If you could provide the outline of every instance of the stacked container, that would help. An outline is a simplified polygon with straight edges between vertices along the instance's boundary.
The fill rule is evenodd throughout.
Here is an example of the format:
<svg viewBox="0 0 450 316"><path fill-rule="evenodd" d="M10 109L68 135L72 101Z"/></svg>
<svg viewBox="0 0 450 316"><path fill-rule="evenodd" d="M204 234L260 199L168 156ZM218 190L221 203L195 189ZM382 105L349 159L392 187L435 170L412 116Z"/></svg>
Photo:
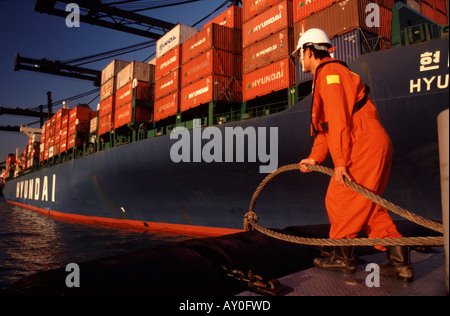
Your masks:
<svg viewBox="0 0 450 316"><path fill-rule="evenodd" d="M242 102L242 31L236 28L232 28L213 23L210 23L198 33L185 42L182 47L181 92L180 109L182 112L214 100L234 102ZM223 16L228 17L229 12L237 14L234 18L228 20L236 22L240 16L240 7L233 7L220 15L216 20L221 21Z"/></svg>
<svg viewBox="0 0 450 316"><path fill-rule="evenodd" d="M46 137L46 124L43 124L42 128L41 129L41 139L39 155L39 162L43 162L44 160L45 145Z"/></svg>
<svg viewBox="0 0 450 316"><path fill-rule="evenodd" d="M378 36L388 36L391 34L392 14L392 8L394 4L394 0L343 0L332 3L331 1L324 1L322 6L314 6L310 4L305 5L301 10L294 3L294 9L298 13L293 15L297 18L294 21L294 30L297 39L302 32L312 28L319 28L325 31L330 38L341 35L356 29L361 29ZM375 15L379 21L379 27L375 23ZM377 11L373 9L376 5L380 15L376 15ZM320 1L312 2L316 3Z"/></svg>
<svg viewBox="0 0 450 316"><path fill-rule="evenodd" d="M70 110L65 108L61 108L56 114L55 127L55 141L54 148L53 152L55 156L66 151L67 147L67 137L68 121L68 117Z"/></svg>
<svg viewBox="0 0 450 316"><path fill-rule="evenodd" d="M134 61L118 73L117 78L117 90L115 98L115 106L114 127L115 129L133 123L137 123L138 124L147 122L151 120L152 113L155 70L155 66L148 64Z"/></svg>
<svg viewBox="0 0 450 316"><path fill-rule="evenodd" d="M99 110L98 131L98 135L102 135L110 132L114 125L115 101L115 96L117 85L117 74L129 64L129 62L117 60L113 60L102 72L101 89Z"/></svg>
<svg viewBox="0 0 450 316"><path fill-rule="evenodd" d="M323 0L308 1L300 0L293 0L294 32L294 36L295 42L298 41L300 35L309 29L314 28L319 28L325 31L330 38L332 45L330 52L333 57L347 62L348 64L359 58L362 54L380 50L390 47L390 39L392 19L392 8L395 0L343 0L339 1ZM297 79L297 83L301 83L312 80L313 76L309 73L302 73L298 58L296 61ZM378 18L379 26L375 25L375 16ZM379 15L375 14L379 11Z"/></svg>
<svg viewBox="0 0 450 316"><path fill-rule="evenodd" d="M222 13L212 20L206 23L203 27L203 29L207 28L208 27L212 24L220 24L218 25L229 27L229 28L242 30L242 25L243 21L242 14L242 8L241 8L237 6L231 6L231 7Z"/></svg>
<svg viewBox="0 0 450 316"><path fill-rule="evenodd" d="M90 115L91 110L86 106L77 106L69 112L68 138L67 143L67 150L80 147L84 144L85 138L89 132L90 126Z"/></svg>
<svg viewBox="0 0 450 316"><path fill-rule="evenodd" d="M447 25L448 23L448 15L446 5L444 0L426 0L420 2L420 11L421 13L434 21L435 21L442 25Z"/></svg>
<svg viewBox="0 0 450 316"><path fill-rule="evenodd" d="M46 132L46 140L47 144L46 147L47 155L43 154L48 158L43 157L46 159L52 158L54 155L55 135L56 117L55 115L47 121Z"/></svg>
<svg viewBox="0 0 450 316"><path fill-rule="evenodd" d="M294 62L290 56L294 48L293 20L292 15L292 0L243 0L243 62L244 66L243 85L243 100L246 101L262 96L293 86L295 82L295 73Z"/></svg>
<svg viewBox="0 0 450 316"><path fill-rule="evenodd" d="M155 84L154 93L155 97L154 108L154 121L156 122L176 115L179 110L180 78L181 66L182 44L199 31L197 29L182 25L178 25L157 41L156 55L157 55L155 71Z"/></svg>
<svg viewBox="0 0 450 316"><path fill-rule="evenodd" d="M27 151L26 150L27 154L26 156L24 151L24 155L26 158L26 168L32 168L39 160L40 153L41 135L39 134L33 134L29 139Z"/></svg>

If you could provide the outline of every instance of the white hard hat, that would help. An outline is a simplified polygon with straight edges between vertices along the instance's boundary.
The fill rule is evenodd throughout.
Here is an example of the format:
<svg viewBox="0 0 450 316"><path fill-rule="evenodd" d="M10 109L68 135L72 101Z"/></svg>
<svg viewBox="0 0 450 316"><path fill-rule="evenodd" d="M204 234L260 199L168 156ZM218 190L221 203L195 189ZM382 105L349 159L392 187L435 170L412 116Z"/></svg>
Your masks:
<svg viewBox="0 0 450 316"><path fill-rule="evenodd" d="M330 40L326 33L322 30L321 29L313 28L314 29L310 29L300 36L300 37L296 50L291 54L295 56L301 48L305 48L305 46L312 45L318 50L328 50L332 45Z"/></svg>

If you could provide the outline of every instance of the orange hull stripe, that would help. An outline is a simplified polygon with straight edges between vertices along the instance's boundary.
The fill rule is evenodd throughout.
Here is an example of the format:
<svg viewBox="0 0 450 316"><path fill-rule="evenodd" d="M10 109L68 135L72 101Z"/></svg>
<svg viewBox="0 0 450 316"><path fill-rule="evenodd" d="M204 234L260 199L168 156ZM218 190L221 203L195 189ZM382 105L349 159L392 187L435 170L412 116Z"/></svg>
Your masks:
<svg viewBox="0 0 450 316"><path fill-rule="evenodd" d="M198 226L177 224L161 223L141 221L136 220L118 219L107 218L90 216L70 214L49 210L10 201L6 201L9 203L18 206L22 208L31 210L47 216L62 220L71 221L82 223L114 226L120 228L133 228L142 230L146 230L158 232L169 232L183 234L188 234L208 236L212 237L215 236L220 236L243 232L243 230L225 228L215 227Z"/></svg>

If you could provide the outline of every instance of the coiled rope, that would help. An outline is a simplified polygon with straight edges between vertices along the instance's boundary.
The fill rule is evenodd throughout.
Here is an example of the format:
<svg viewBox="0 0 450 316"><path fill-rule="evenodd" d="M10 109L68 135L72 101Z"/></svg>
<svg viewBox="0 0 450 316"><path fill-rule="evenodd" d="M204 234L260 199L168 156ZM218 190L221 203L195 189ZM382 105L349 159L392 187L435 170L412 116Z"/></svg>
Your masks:
<svg viewBox="0 0 450 316"><path fill-rule="evenodd" d="M272 179L282 173L290 171L300 170L299 164L292 164L280 168L265 178L258 187L253 196L249 207L249 211L244 217L244 227L246 231L255 230L276 239L299 244L314 246L412 246L440 246L444 245L444 236L428 237L413 237L391 238L363 238L341 239L308 238L288 235L265 228L257 224L258 217L254 210L258 198L261 192ZM443 225L410 212L382 198L354 182L351 182L344 178L346 185L350 188L384 208L412 222L443 234L444 230ZM305 165L310 170L326 174L332 177L334 176L334 171L326 167L319 165Z"/></svg>

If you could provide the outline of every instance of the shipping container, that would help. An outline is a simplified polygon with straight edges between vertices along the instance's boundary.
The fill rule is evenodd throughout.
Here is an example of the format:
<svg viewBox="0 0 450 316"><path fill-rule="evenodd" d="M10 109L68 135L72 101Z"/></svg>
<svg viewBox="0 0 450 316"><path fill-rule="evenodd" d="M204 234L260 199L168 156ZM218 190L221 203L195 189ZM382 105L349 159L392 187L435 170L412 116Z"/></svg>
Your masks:
<svg viewBox="0 0 450 316"><path fill-rule="evenodd" d="M239 81L230 77L215 75L211 75L183 88L180 95L180 110L183 112L203 104L216 100L232 102L242 102L242 89Z"/></svg>
<svg viewBox="0 0 450 316"><path fill-rule="evenodd" d="M178 46L180 47L176 47L162 56L162 57L157 60L156 59L155 78L157 80L168 74L176 69L181 68L182 55L181 57L182 51L182 46Z"/></svg>
<svg viewBox="0 0 450 316"><path fill-rule="evenodd" d="M61 133L60 148L60 152L63 153L67 150L67 146L68 132L68 126L62 128Z"/></svg>
<svg viewBox="0 0 450 316"><path fill-rule="evenodd" d="M420 2L421 9L421 13L432 20L442 25L447 25L448 23L448 19L446 14L437 9L435 5L424 2Z"/></svg>
<svg viewBox="0 0 450 316"><path fill-rule="evenodd" d="M84 143L84 139L83 138L76 135L77 134L71 134L73 135L68 135L67 144L67 150L71 150L70 149L82 147Z"/></svg>
<svg viewBox="0 0 450 316"><path fill-rule="evenodd" d="M378 6L379 10L379 26L372 21L371 17L372 9L366 14L366 8L368 4L377 3L372 0L344 0L335 3L321 10L294 24L294 35L298 40L300 33L312 28L319 28L326 32L330 38L346 33L354 29L359 28L366 30L374 34L387 36L391 34L392 16L392 10L382 6Z"/></svg>
<svg viewBox="0 0 450 316"><path fill-rule="evenodd" d="M179 24L168 32L157 41L156 46L156 55L157 59L161 58L165 54L174 48L184 43L188 39L197 33L198 31L197 29L189 26Z"/></svg>
<svg viewBox="0 0 450 316"><path fill-rule="evenodd" d="M293 86L295 82L295 72L294 63L289 57L244 75L243 82L243 100L246 101L278 91Z"/></svg>
<svg viewBox="0 0 450 316"><path fill-rule="evenodd" d="M436 10L446 15L447 13L447 8L446 1L444 0L423 0L418 2L422 3L426 3L429 6Z"/></svg>
<svg viewBox="0 0 450 316"><path fill-rule="evenodd" d="M127 103L120 106L120 107L116 108L116 112L114 118L114 128L117 129L121 127L132 123L139 124L148 122L151 118L151 113L149 107L133 107L131 102Z"/></svg>
<svg viewBox="0 0 450 316"><path fill-rule="evenodd" d="M349 32L331 39L332 47L330 50L332 57L343 61L349 64L360 58L362 54L370 53L379 50L380 48L377 44L378 37L376 35L364 30L356 29ZM313 75L310 73L303 73L298 57L296 60L296 79L297 83L302 83L313 79Z"/></svg>
<svg viewBox="0 0 450 316"><path fill-rule="evenodd" d="M137 102L142 103L146 103L147 107L148 106L152 105L148 102L151 101L153 96L149 82L134 81L128 83L119 90L117 92L115 96L115 109L127 103L131 103L134 97Z"/></svg>
<svg viewBox="0 0 450 316"><path fill-rule="evenodd" d="M102 85L108 81L113 78L124 68L130 63L126 61L116 60L114 60L109 64L102 70L102 74L101 83Z"/></svg>
<svg viewBox="0 0 450 316"><path fill-rule="evenodd" d="M117 74L117 78L116 91L122 88L122 87L136 79L136 80L153 84L155 80L155 67L152 65L135 61L133 61L123 69Z"/></svg>
<svg viewBox="0 0 450 316"><path fill-rule="evenodd" d="M154 121L157 122L166 118L174 116L178 113L179 105L179 92L175 92L167 96L156 101L155 100L154 113Z"/></svg>
<svg viewBox="0 0 450 316"><path fill-rule="evenodd" d="M112 78L109 80L101 85L100 94L100 101L102 101L114 95L116 90L116 86L115 81L116 83L116 78Z"/></svg>
<svg viewBox="0 0 450 316"><path fill-rule="evenodd" d="M158 100L174 92L179 92L180 86L180 73L181 69L176 69L167 75L155 81L155 90L154 92L155 96L155 100Z"/></svg>
<svg viewBox="0 0 450 316"><path fill-rule="evenodd" d="M339 0L293 0L293 15L294 23L299 21L303 19L316 12L317 12L338 1Z"/></svg>
<svg viewBox="0 0 450 316"><path fill-rule="evenodd" d="M69 137L71 134L75 134L75 129L77 133L89 133L90 117L90 111L89 107L82 106L78 106L76 107L70 111L69 118L69 133L68 131Z"/></svg>
<svg viewBox="0 0 450 316"><path fill-rule="evenodd" d="M91 115L90 122L90 126L89 133L92 134L96 134L97 132L98 121L97 112L90 112L96 115Z"/></svg>
<svg viewBox="0 0 450 316"><path fill-rule="evenodd" d="M293 30L286 28L244 49L243 58L243 73L246 74L250 72L263 67L273 62L286 57L289 57L294 50L294 41Z"/></svg>
<svg viewBox="0 0 450 316"><path fill-rule="evenodd" d="M114 120L114 114L110 113L111 114L106 114L102 116L99 116L98 125L98 136L101 136L110 132L113 130Z"/></svg>
<svg viewBox="0 0 450 316"><path fill-rule="evenodd" d="M114 113L115 105L115 96L111 96L106 99L100 102L99 109L99 117L102 117L106 115L112 114Z"/></svg>
<svg viewBox="0 0 450 316"><path fill-rule="evenodd" d="M213 23L230 28L232 28L242 30L243 20L242 12L242 8L237 6L232 6L225 11L209 22L204 25L203 28L204 29L208 27Z"/></svg>
<svg viewBox="0 0 450 316"><path fill-rule="evenodd" d="M284 0L259 15L244 23L243 28L243 45L244 49L249 46L283 29L293 27L292 10L292 0Z"/></svg>
<svg viewBox="0 0 450 316"><path fill-rule="evenodd" d="M215 24L211 24L207 27L204 27L202 31L193 36L182 45L182 65L197 57L201 54L213 48L215 48L237 53L242 54L242 30L233 29Z"/></svg>
<svg viewBox="0 0 450 316"><path fill-rule="evenodd" d="M238 79L242 79L242 56L231 52L218 49L211 49L182 66L181 79L181 87L183 88L192 83L209 75L214 74L229 77L233 77Z"/></svg>
<svg viewBox="0 0 450 316"><path fill-rule="evenodd" d="M242 2L243 22L246 22L251 19L265 11L283 0L243 0Z"/></svg>

